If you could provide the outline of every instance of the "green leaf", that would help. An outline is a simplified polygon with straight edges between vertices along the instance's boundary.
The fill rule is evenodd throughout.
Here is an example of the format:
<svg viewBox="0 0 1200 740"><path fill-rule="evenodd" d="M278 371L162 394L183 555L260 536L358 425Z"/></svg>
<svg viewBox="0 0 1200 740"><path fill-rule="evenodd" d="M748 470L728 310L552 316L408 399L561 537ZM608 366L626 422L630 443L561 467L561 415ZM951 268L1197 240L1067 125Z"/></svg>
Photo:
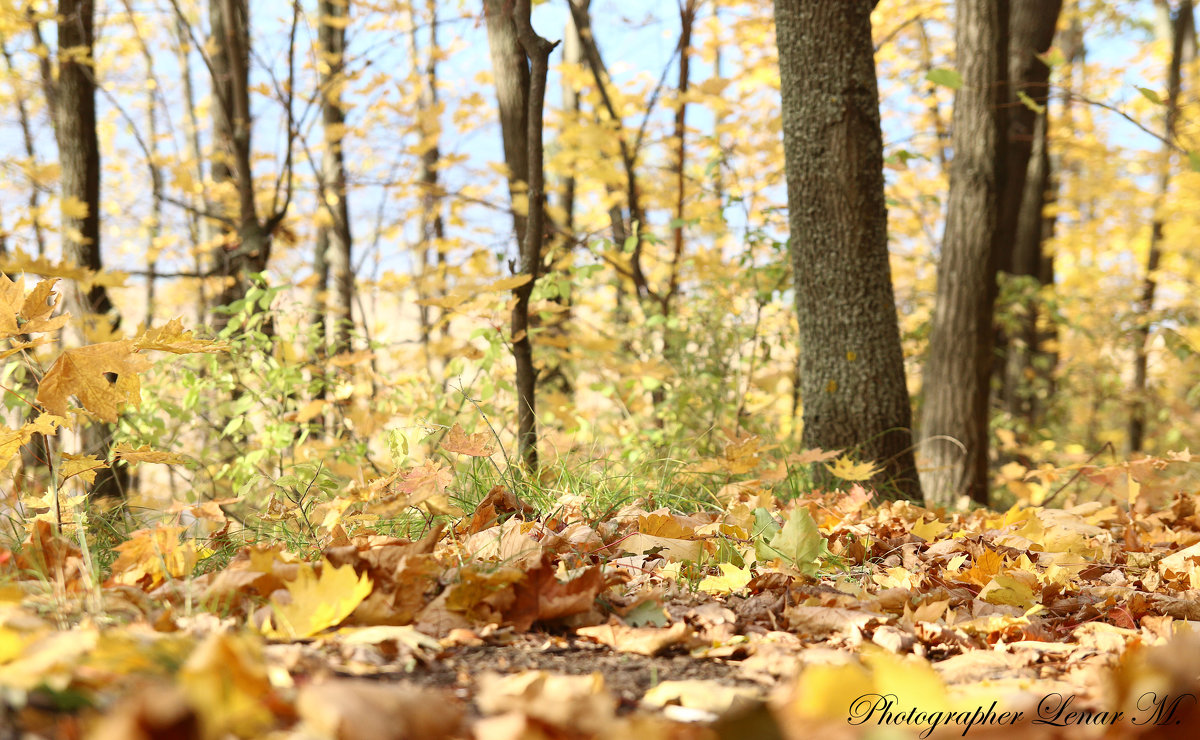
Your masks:
<svg viewBox="0 0 1200 740"><path fill-rule="evenodd" d="M767 543L778 534L781 528L772 515L766 508L760 507L754 510L755 522L751 536L755 544L756 557L761 560L767 561L779 556Z"/></svg>
<svg viewBox="0 0 1200 740"><path fill-rule="evenodd" d="M1196 172L1200 172L1200 151L1189 151L1188 154L1189 164L1191 169Z"/></svg>
<svg viewBox="0 0 1200 740"><path fill-rule="evenodd" d="M937 85L956 90L962 88L962 79L960 74L955 70L948 68L934 68L927 73L925 79Z"/></svg>
<svg viewBox="0 0 1200 740"><path fill-rule="evenodd" d="M631 235L625 239L623 246L623 252L627 254L632 253L637 246L638 242L638 235Z"/></svg>
<svg viewBox="0 0 1200 740"><path fill-rule="evenodd" d="M1045 113L1046 110L1046 106L1038 103L1029 96L1023 91L1018 91L1017 94L1018 99L1030 110L1040 115Z"/></svg>
<svg viewBox="0 0 1200 740"><path fill-rule="evenodd" d="M768 546L775 554L804 574L810 576L817 575L820 557L829 552L825 539L820 533L815 522L807 510L801 507L794 510L782 529L773 537Z"/></svg>
<svg viewBox="0 0 1200 740"><path fill-rule="evenodd" d="M1139 92L1149 101L1157 105L1161 105L1163 102L1161 98L1157 92L1151 89L1144 87L1138 87Z"/></svg>
<svg viewBox="0 0 1200 740"><path fill-rule="evenodd" d="M1052 69L1063 64L1066 62L1066 58L1058 48L1053 47L1044 53L1036 55L1038 59Z"/></svg>
<svg viewBox="0 0 1200 740"><path fill-rule="evenodd" d="M638 604L623 615L622 620L633 627L651 626L656 627L665 627L669 623L669 619L661 603L653 599L646 599Z"/></svg>

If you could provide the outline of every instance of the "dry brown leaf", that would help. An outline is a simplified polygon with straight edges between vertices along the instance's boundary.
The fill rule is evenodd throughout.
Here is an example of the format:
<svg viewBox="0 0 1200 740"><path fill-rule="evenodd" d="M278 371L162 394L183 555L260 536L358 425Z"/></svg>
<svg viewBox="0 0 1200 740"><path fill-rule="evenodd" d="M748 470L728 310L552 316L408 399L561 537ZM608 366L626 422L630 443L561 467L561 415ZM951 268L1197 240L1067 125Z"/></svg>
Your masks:
<svg viewBox="0 0 1200 740"><path fill-rule="evenodd" d="M442 443L442 450L475 457L489 457L496 452L492 435L488 432L481 432L468 435L457 422L451 429Z"/></svg>

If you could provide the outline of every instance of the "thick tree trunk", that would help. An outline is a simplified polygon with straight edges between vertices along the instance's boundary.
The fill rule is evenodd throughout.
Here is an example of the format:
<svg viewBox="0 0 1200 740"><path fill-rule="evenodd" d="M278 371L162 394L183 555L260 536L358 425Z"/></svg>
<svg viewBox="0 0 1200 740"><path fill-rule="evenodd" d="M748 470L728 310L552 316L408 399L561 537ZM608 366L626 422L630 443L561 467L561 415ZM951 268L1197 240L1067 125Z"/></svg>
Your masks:
<svg viewBox="0 0 1200 740"><path fill-rule="evenodd" d="M343 152L343 140L345 133L345 113L341 100L342 89L345 85L344 58L346 39L346 23L349 18L350 0L319 0L319 39L322 52L321 101L325 148L322 169L322 206L327 210L331 223L324 230L329 243L326 260L332 285L332 337L331 354L336 355L351 350L352 310L355 283L352 264L352 243L346 182L346 170Z"/></svg>
<svg viewBox="0 0 1200 740"><path fill-rule="evenodd" d="M879 102L871 33L871 0L845 0L834 3L775 0L775 13L780 59L791 251L799 326L804 446L827 448L856 448L860 455L884 465L877 484L890 484L901 497L920 500L920 486L914 462L910 408L888 255Z"/></svg>
<svg viewBox="0 0 1200 740"><path fill-rule="evenodd" d="M1155 273L1161 263L1165 223L1161 211L1168 197L1172 175L1171 162L1179 112L1179 100L1182 84L1182 68L1185 62L1186 40L1193 31L1194 16L1192 0L1181 0L1169 22L1171 50L1167 73L1167 94L1164 103L1164 142L1161 153L1145 273L1140 299L1136 308L1139 324L1134 335L1134 355L1133 382L1130 390L1131 406L1127 434L1130 454L1143 450L1146 431L1147 407L1148 350L1152 332L1152 314L1157 286ZM1168 4L1164 10L1171 11Z"/></svg>
<svg viewBox="0 0 1200 740"><path fill-rule="evenodd" d="M946 224L938 270L936 302L928 358L923 380L924 400L920 445L926 463L920 478L927 501L935 505L955 505L962 495L980 503L988 500L988 416L994 335L993 320L994 271L992 255L999 214L999 194L1003 192L1008 0L956 0L955 25L958 70L963 83L956 93L952 122L952 158Z"/></svg>
<svg viewBox="0 0 1200 740"><path fill-rule="evenodd" d="M56 106L55 133L61 166L62 232L64 259L95 271L102 270L99 221L100 199L100 158L96 126L95 77L91 62L94 45L94 3L90 0L63 0L58 7L58 78L52 94L60 103ZM105 329L114 330L120 326L120 317L103 285L94 285L85 293L76 288L68 293L75 314L84 322L102 322ZM128 471L122 464L99 472L88 495L93 499L124 497L128 484ZM111 432L107 425L97 422L84 427L80 441L85 452L107 459ZM68 202L82 202L86 207L85 214L64 205Z"/></svg>

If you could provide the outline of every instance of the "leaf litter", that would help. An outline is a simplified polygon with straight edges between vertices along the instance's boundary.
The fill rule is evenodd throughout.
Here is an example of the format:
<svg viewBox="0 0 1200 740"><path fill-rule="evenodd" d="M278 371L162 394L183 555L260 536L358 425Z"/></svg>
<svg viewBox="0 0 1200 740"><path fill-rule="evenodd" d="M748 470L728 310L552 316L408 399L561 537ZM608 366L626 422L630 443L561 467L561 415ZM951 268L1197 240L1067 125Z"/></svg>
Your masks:
<svg viewBox="0 0 1200 740"><path fill-rule="evenodd" d="M173 525L140 530L121 545L107 581L93 584L78 540L39 519L20 548L0 553L7 578L0 590L0 686L5 687L1 722L32 737L655 738L866 736L878 722L853 722L861 697L894 697L895 736L981 736L1017 732L1030 736L1167 737L1174 725L1103 721L1136 713L1148 694L1171 700L1200 693L1200 636L1191 629L1200 617L1200 521L1195 494L1179 493L1167 509L1144 514L1094 502L1057 510L1031 506L948 515L905 502L877 501L862 486L766 508L761 493L745 487L719 511L686 514L629 505L601 521L588 520L569 498L544 518L499 485L472 513L412 540L327 526L321 556L307 561L277 545L246 546L222 569L191 575L210 545ZM980 707L1022 715L1018 722L971 722L969 710ZM1185 726L1198 719L1194 700L1162 709ZM1044 724L1048 696L1065 697L1059 723ZM462 455L480 449L480 442L453 439ZM1089 725L1065 724L1070 711L1089 718Z"/></svg>

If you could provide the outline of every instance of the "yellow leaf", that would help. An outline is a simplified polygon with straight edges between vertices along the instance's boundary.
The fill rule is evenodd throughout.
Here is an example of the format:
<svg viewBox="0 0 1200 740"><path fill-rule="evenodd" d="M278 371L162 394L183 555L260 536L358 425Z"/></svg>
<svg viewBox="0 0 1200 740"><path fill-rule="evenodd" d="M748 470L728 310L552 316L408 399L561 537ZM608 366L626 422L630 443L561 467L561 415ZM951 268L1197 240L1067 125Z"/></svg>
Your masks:
<svg viewBox="0 0 1200 740"><path fill-rule="evenodd" d="M494 292L511 290L524 285L530 281L531 277L527 273L506 278L502 278L480 287L476 292Z"/></svg>
<svg viewBox="0 0 1200 740"><path fill-rule="evenodd" d="M76 197L71 196L62 199L60 204L62 216L66 218L82 219L86 218L89 212L89 208L87 203Z"/></svg>
<svg viewBox="0 0 1200 740"><path fill-rule="evenodd" d="M118 444L112 450L114 456L131 463L137 463L144 462L148 463L179 464L187 462L188 458L183 455L153 449L147 445L135 448L127 444Z"/></svg>
<svg viewBox="0 0 1200 740"><path fill-rule="evenodd" d="M64 481L77 475L85 482L89 484L93 483L98 470L108 468L108 464L92 455L72 455L68 453L63 453L59 472L60 478Z"/></svg>
<svg viewBox="0 0 1200 740"><path fill-rule="evenodd" d="M833 465L825 465L831 474L843 480L850 481L864 481L872 478L879 473L882 468L873 462L854 464L848 456L842 456L835 461Z"/></svg>
<svg viewBox="0 0 1200 740"><path fill-rule="evenodd" d="M50 414L40 414L37 419L26 423L19 429L13 430L0 425L0 468L5 467L17 453L22 446L29 443L32 439L34 434L52 435L56 433L56 428L65 423L66 419Z"/></svg>
<svg viewBox="0 0 1200 740"><path fill-rule="evenodd" d="M279 639L303 639L336 625L346 618L372 591L372 582L367 575L358 576L351 564L336 569L326 561L319 577L315 576L311 566L301 564L296 581L286 584L292 600L286 605L272 599L273 617L264 627L264 634Z"/></svg>
<svg viewBox="0 0 1200 740"><path fill-rule="evenodd" d="M50 278L58 278L74 280L78 283L80 289L86 291L96 284L108 287L123 287L127 274L108 270L98 272L66 262L55 263L45 257L32 257L19 248L0 258L0 271L8 274L27 273L35 274Z"/></svg>
<svg viewBox="0 0 1200 740"><path fill-rule="evenodd" d="M928 522L920 521L912 526L911 533L930 543L943 533L949 526L949 524L936 519Z"/></svg>
<svg viewBox="0 0 1200 740"><path fill-rule="evenodd" d="M729 593L743 589L748 585L752 577L749 568L739 568L731 563L720 563L719 566L722 572L721 576L708 576L701 580L697 587L702 591L714 594L720 594Z"/></svg>
<svg viewBox="0 0 1200 740"><path fill-rule="evenodd" d="M274 716L264 698L271 694L272 687L259 642L252 634L217 633L212 634L194 650L178 675L178 682L201 718L205 737L262 737L274 722Z"/></svg>
<svg viewBox="0 0 1200 740"><path fill-rule="evenodd" d="M13 337L22 334L28 334L52 331L62 327L68 319L66 314L51 318L51 315L60 303L61 295L52 292L57 280L43 280L26 296L24 292L24 280L12 281L6 275L0 274L0 339Z"/></svg>
<svg viewBox="0 0 1200 740"><path fill-rule="evenodd" d="M296 419L297 423L304 424L320 415L328 402L323 399L316 399L308 402L296 412Z"/></svg>
<svg viewBox="0 0 1200 740"><path fill-rule="evenodd" d="M116 423L119 409L125 404L140 405L140 381L138 373L150 366L147 359L133 352L133 344L129 339L86 346L64 351L47 372L39 386L37 401L56 416L67 415L68 396L74 395L83 407L104 421Z"/></svg>
<svg viewBox="0 0 1200 740"><path fill-rule="evenodd" d="M153 529L144 529L134 532L129 540L116 547L119 556L112 566L111 583L138 586L148 590L170 579L184 578L191 574L198 560L194 544L190 539L180 539L185 528L176 526L161 526Z"/></svg>
<svg viewBox="0 0 1200 740"><path fill-rule="evenodd" d="M133 351L146 350L155 350L169 352L176 354L197 353L211 353L228 351L229 347L227 342L195 339L192 331L184 331L180 318L175 318L162 327L147 330L133 340Z"/></svg>

